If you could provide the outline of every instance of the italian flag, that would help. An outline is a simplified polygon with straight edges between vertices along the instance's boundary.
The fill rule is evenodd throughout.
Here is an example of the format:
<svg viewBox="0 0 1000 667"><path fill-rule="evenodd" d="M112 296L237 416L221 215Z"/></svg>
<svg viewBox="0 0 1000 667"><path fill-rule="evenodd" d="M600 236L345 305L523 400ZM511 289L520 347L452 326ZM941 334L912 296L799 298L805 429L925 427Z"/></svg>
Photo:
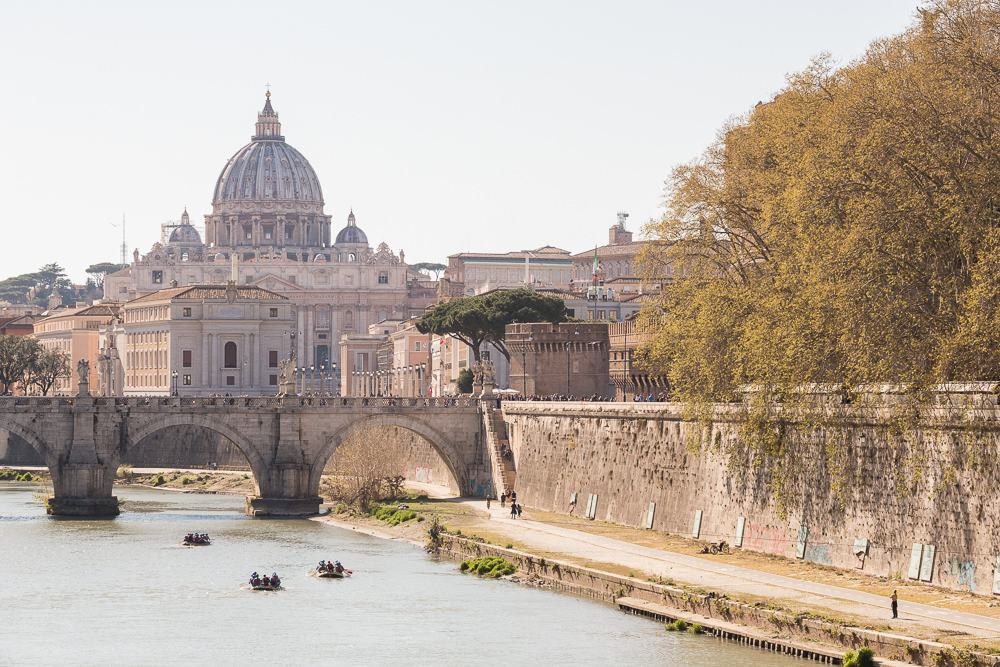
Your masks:
<svg viewBox="0 0 1000 667"><path fill-rule="evenodd" d="M598 267L597 248L595 247L594 257L593 272L593 278L596 282L597 277Z"/></svg>

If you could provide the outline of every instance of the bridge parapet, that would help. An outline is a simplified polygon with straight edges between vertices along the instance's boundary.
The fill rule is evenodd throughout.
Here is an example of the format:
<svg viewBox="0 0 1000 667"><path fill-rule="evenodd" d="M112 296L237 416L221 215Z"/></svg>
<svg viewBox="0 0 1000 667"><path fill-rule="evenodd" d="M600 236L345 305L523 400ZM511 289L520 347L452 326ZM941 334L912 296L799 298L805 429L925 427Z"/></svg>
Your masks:
<svg viewBox="0 0 1000 667"><path fill-rule="evenodd" d="M250 408L307 407L370 407L471 408L478 409L482 400L470 398L422 398L342 397L174 397L151 396L123 397L0 397L0 411L12 408L42 408L82 406L130 408L135 407L193 407L197 408L235 406Z"/></svg>

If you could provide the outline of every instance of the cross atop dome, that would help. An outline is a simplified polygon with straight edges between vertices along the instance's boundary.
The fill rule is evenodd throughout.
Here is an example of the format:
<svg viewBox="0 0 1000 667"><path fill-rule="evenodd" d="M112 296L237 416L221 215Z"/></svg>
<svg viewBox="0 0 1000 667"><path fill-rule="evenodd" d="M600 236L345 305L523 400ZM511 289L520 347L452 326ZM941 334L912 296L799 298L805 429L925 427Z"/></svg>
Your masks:
<svg viewBox="0 0 1000 667"><path fill-rule="evenodd" d="M274 111L270 99L271 95L268 89L264 107L258 115L258 119L256 125L256 134L251 138L255 141L262 140L270 140L283 141L284 137L281 134L281 126L279 121L277 112Z"/></svg>

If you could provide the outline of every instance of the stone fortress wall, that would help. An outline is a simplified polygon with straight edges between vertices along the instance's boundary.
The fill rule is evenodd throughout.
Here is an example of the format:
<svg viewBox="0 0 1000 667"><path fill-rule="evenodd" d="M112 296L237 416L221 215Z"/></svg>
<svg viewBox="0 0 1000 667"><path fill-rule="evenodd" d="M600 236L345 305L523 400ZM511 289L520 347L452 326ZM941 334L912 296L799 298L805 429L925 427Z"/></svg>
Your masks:
<svg viewBox="0 0 1000 667"><path fill-rule="evenodd" d="M516 464L518 500L528 506L602 520L716 541L845 568L861 567L865 573L925 580L941 586L990 595L1000 558L1000 459L997 455L1000 412L995 398L981 409L935 408L926 412L921 431L900 430L899 421L887 418L879 423L854 422L840 427L788 429L784 449L771 442L769 452L751 447L739 436L738 409L720 405L707 432L685 418L681 405L660 403L631 404L508 402L503 409Z"/></svg>

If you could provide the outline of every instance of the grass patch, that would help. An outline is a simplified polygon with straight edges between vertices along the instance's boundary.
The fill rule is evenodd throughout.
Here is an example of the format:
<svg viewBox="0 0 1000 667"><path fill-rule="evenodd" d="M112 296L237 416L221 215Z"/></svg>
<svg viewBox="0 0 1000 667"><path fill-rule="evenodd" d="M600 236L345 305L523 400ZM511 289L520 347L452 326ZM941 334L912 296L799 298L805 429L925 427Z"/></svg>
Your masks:
<svg viewBox="0 0 1000 667"><path fill-rule="evenodd" d="M516 566L501 557L483 557L464 561L460 564L460 571L474 573L480 576L496 578L516 572Z"/></svg>
<svg viewBox="0 0 1000 667"><path fill-rule="evenodd" d="M393 526L397 525L416 518L418 514L411 510L388 507L381 507L372 505L369 510L374 518Z"/></svg>

